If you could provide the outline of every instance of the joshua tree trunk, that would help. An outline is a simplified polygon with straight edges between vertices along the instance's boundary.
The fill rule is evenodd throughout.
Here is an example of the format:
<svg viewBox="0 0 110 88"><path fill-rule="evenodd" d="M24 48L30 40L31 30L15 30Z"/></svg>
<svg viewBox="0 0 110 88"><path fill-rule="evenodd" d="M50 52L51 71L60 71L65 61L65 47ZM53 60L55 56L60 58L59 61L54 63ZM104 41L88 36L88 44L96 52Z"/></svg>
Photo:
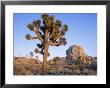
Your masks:
<svg viewBox="0 0 110 88"><path fill-rule="evenodd" d="M45 43L44 50L43 61L42 70L43 68L43 73L44 75L48 73L48 64L47 60L48 56L48 47L49 49L48 43Z"/></svg>
<svg viewBox="0 0 110 88"><path fill-rule="evenodd" d="M45 38L44 42L45 40L44 44L45 42L44 49L43 61L42 70L43 68L43 73L44 75L48 73L48 60L47 62L48 54L48 50L49 46L48 41L48 30L45 30Z"/></svg>

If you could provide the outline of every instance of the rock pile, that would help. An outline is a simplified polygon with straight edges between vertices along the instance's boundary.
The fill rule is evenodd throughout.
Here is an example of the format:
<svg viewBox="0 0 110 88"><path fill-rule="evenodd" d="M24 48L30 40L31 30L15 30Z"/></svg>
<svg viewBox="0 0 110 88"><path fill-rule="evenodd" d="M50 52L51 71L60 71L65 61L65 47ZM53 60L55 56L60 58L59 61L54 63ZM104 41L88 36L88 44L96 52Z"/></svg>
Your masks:
<svg viewBox="0 0 110 88"><path fill-rule="evenodd" d="M79 64L77 63L82 64L91 64L92 63L91 58L87 55L82 47L77 45L72 45L72 47L71 45L67 51L66 52L66 56L67 54L66 58L68 62L68 64Z"/></svg>
<svg viewBox="0 0 110 88"><path fill-rule="evenodd" d="M54 58L48 61L49 66L50 65L61 66L65 66L67 63L67 61L65 57L54 57Z"/></svg>
<svg viewBox="0 0 110 88"><path fill-rule="evenodd" d="M42 67L42 62L41 62L37 59L28 58L22 57L14 57L13 70L14 68L14 75L35 75L40 74L42 70L41 71Z"/></svg>

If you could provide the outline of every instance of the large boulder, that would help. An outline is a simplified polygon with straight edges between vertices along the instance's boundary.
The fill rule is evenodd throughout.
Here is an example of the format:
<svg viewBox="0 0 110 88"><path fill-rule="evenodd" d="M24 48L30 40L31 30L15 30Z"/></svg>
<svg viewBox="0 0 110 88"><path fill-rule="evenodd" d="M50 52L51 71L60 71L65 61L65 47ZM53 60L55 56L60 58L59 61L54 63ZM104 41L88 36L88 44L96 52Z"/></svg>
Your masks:
<svg viewBox="0 0 110 88"><path fill-rule="evenodd" d="M87 55L82 47L78 45L72 45L72 47L71 45L67 51L66 52L66 56L67 54L66 58L68 62L68 64L91 64L91 58Z"/></svg>

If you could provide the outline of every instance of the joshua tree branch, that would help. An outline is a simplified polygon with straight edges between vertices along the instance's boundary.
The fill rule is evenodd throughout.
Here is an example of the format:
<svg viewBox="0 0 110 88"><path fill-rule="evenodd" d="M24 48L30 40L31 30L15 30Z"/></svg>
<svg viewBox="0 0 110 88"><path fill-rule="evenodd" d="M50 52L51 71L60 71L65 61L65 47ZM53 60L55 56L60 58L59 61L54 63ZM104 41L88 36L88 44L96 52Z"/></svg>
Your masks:
<svg viewBox="0 0 110 88"><path fill-rule="evenodd" d="M37 35L37 37L43 44L44 41L41 35L39 28L34 27L34 31Z"/></svg>
<svg viewBox="0 0 110 88"><path fill-rule="evenodd" d="M31 39L38 39L37 35L36 37L31 37Z"/></svg>
<svg viewBox="0 0 110 88"><path fill-rule="evenodd" d="M60 41L59 41L52 43L51 41L49 42L50 46L55 46L64 45L66 44Z"/></svg>
<svg viewBox="0 0 110 88"><path fill-rule="evenodd" d="M57 33L57 37L53 31L53 33L48 37L51 38L56 37L58 39L59 39L64 36L61 32Z"/></svg>
<svg viewBox="0 0 110 88"><path fill-rule="evenodd" d="M28 34L24 37L28 40L38 39L38 37L37 36L33 37L29 34Z"/></svg>

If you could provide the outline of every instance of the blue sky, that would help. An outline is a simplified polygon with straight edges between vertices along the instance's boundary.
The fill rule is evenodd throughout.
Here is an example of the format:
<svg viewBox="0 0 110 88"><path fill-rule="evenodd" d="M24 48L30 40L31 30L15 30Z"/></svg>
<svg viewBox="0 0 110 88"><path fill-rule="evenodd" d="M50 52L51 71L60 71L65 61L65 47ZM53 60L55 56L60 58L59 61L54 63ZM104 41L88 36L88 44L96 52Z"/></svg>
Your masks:
<svg viewBox="0 0 110 88"><path fill-rule="evenodd" d="M97 14L93 13L68 13L70 14L64 13L58 13L54 14L48 14L50 15L54 15L55 19L58 19L62 21L62 24L67 24L68 26L68 30L65 36L67 40L67 45L64 46L54 47L55 46L49 47L50 56L49 59L54 58L52 57L58 56L62 57L66 56L66 50L72 45L77 44L84 48L86 53L91 56L97 56ZM30 51L34 51L34 50L36 47L37 43L39 43L39 40L26 40L25 37L26 34L30 34L34 36L35 34L35 33L31 31L27 28L27 24L31 23L34 20L41 19L41 14L39 13L18 13L14 14L14 56L26 56ZM42 59L42 55L36 54L38 57Z"/></svg>

